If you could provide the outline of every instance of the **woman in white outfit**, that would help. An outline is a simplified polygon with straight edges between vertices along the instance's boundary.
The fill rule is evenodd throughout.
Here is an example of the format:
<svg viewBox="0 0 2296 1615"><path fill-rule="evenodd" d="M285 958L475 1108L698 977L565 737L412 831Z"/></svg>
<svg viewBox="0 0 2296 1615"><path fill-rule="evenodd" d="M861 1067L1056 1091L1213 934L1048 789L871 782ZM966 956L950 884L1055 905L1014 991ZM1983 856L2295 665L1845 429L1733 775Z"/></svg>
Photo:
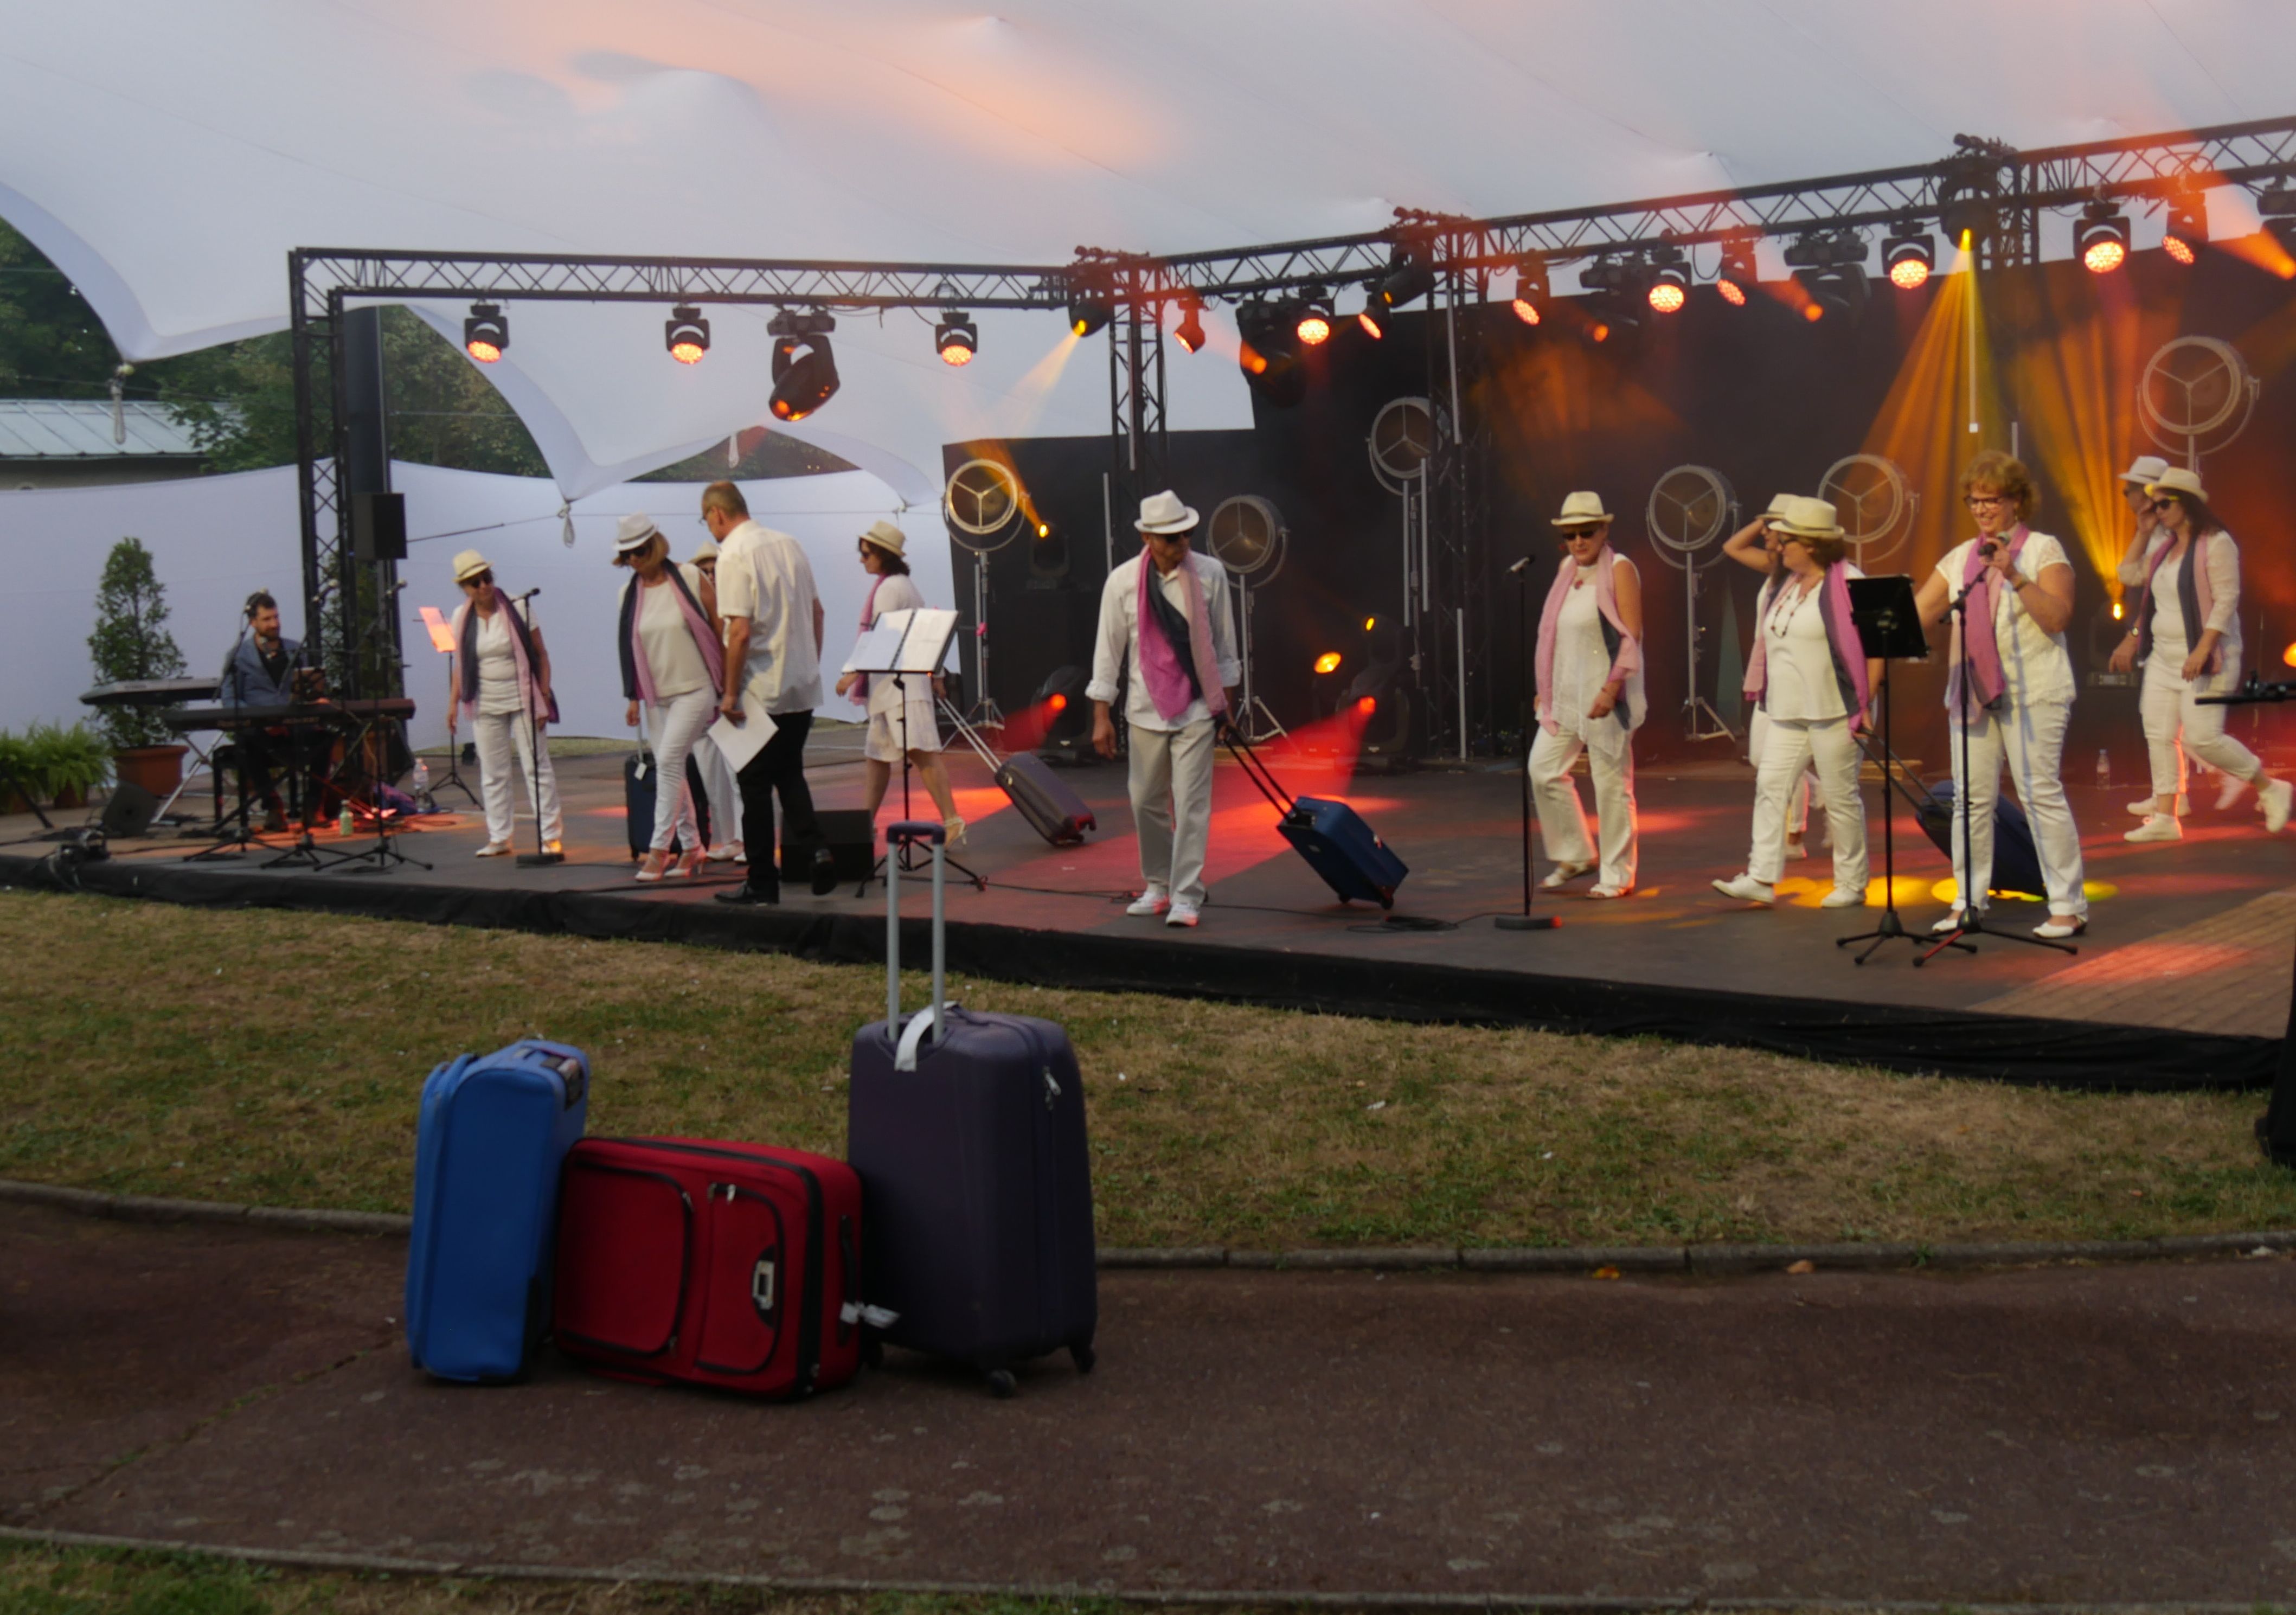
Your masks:
<svg viewBox="0 0 2296 1615"><path fill-rule="evenodd" d="M2271 777L2253 753L2225 733L2226 707L2199 704L2200 696L2226 692L2240 682L2243 648L2239 627L2240 576L2238 547L2207 504L2205 489L2196 472L2171 467L2147 487L2159 523L2149 535L2141 530L2119 567L2120 581L2141 590L2130 632L2115 650L2111 665L2117 673L2144 662L2140 710L2150 756L2153 796L2151 815L2124 839L2136 843L2172 842L2183 839L2176 813L2184 751L2241 784L2256 783L2268 831L2284 828L2296 791L2288 782Z"/></svg>
<svg viewBox="0 0 2296 1615"><path fill-rule="evenodd" d="M934 700L936 679L911 675L898 683L888 676L846 672L837 684L837 691L865 705L869 717L865 744L865 805L873 824L905 749L940 814L952 848L964 844L964 823L956 814L946 767ZM861 536L857 545L861 565L873 578L862 611L860 626L865 632L889 611L922 609L927 604L912 579L905 556L905 534L890 522L881 519Z"/></svg>
<svg viewBox="0 0 2296 1615"><path fill-rule="evenodd" d="M1956 614L1949 654L1948 744L1958 793L1952 820L1957 898L1953 911L1931 928L1940 934L1956 930L1972 893L1981 914L1992 874L1994 820L2005 758L2031 829L2049 904L2049 916L2033 933L2049 940L2076 936L2086 928L2087 905L2081 846L2061 777L2062 753L2076 687L2063 632L2073 612L2074 573L2060 541L2026 526L2037 499L2027 467L2005 452L1985 451L1974 458L1962 476L1963 497L1979 531L1944 556L1916 594L1923 626L1938 623L1965 594L1968 619L1976 625L1965 651ZM1971 847L1964 847L1959 793L1966 793ZM1964 727L1971 778L1963 778ZM1964 676L1969 684L1965 717L1962 700Z"/></svg>
<svg viewBox="0 0 2296 1615"><path fill-rule="evenodd" d="M694 744L693 756L711 811L717 837L707 856L709 862L748 863L742 839L742 813L735 773L706 732ZM714 588L718 547L714 540L705 537L687 562Z"/></svg>
<svg viewBox="0 0 2296 1615"><path fill-rule="evenodd" d="M1581 802L1569 770L1582 750L1589 758L1599 829L1600 876L1588 895L1601 899L1625 897L1635 885L1637 855L1631 741L1644 716L1640 576L1631 562L1611 551L1607 541L1611 518L1595 492L1572 492L1553 524L1560 529L1566 556L1543 609L1536 647L1538 730L1528 762L1544 847L1553 868L1541 884L1556 889L1595 867L1596 848L1589 845Z"/></svg>
<svg viewBox="0 0 2296 1615"><path fill-rule="evenodd" d="M1775 496L1766 511L1725 540L1723 554L1765 575L1767 581L1756 604L1758 620L1766 611L1780 575L1779 538L1773 523L1783 515L1792 496L1783 494ZM1807 770L1793 788L1787 813L1784 857L1791 863L1807 857L1805 835L1816 779L1814 772ZM1750 717L1746 759L1759 769L1765 748L1769 719L1758 705Z"/></svg>
<svg viewBox="0 0 2296 1615"><path fill-rule="evenodd" d="M1747 668L1745 694L1766 717L1749 859L1743 873L1712 884L1725 896L1764 905L1771 904L1786 853L1789 800L1814 760L1822 783L1833 857L1833 887L1820 906L1842 908L1864 903L1868 878L1865 813L1857 777L1860 753L1856 737L1864 728L1878 665L1866 659L1849 607L1843 536L1833 504L1822 499L1792 497L1771 525L1779 540L1780 573L1762 594L1756 640Z"/></svg>
<svg viewBox="0 0 2296 1615"><path fill-rule="evenodd" d="M615 564L631 570L619 602L617 642L628 726L637 726L642 701L652 726L655 770L655 811L650 845L634 878L644 884L694 873L704 856L685 763L715 717L724 678L722 630L717 617L714 588L697 569L668 562L667 539L647 515L634 513L621 518L616 541ZM717 824L723 824L726 803L712 798ZM685 849L673 864L669 848L674 837Z"/></svg>
<svg viewBox="0 0 2296 1615"><path fill-rule="evenodd" d="M529 602L512 602L497 591L489 562L475 549L456 555L452 570L466 598L451 623L455 651L450 671L456 697L448 712L450 744L455 740L458 715L472 717L481 775L481 795L488 837L477 857L504 856L512 850L517 808L537 803L545 852L562 852L562 818L544 727L559 716L552 692L549 655ZM523 794L514 794L513 754L527 778Z"/></svg>

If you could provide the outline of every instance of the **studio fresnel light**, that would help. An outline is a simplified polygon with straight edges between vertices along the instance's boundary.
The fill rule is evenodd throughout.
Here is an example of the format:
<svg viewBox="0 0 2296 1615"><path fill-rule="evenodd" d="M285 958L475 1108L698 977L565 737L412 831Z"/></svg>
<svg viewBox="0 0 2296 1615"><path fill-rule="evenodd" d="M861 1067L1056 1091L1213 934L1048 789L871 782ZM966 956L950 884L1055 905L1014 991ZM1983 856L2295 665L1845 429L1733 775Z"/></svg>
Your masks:
<svg viewBox="0 0 2296 1615"><path fill-rule="evenodd" d="M692 365L699 363L710 347L709 324L693 305L678 305L673 308L671 316L665 324L665 344L669 356L682 365Z"/></svg>
<svg viewBox="0 0 2296 1615"><path fill-rule="evenodd" d="M1192 355L1201 350L1206 340L1201 316L1203 305L1200 297L1192 291L1184 293L1177 301L1181 316L1174 331L1174 338L1184 351Z"/></svg>
<svg viewBox="0 0 2296 1615"><path fill-rule="evenodd" d="M824 311L816 310L801 314L783 308L768 322L768 333L775 339L771 364L772 389L768 409L776 419L787 422L801 420L825 404L840 385L828 335L834 330L834 319Z"/></svg>
<svg viewBox="0 0 2296 1615"><path fill-rule="evenodd" d="M488 303L473 304L464 323L464 348L472 358L482 364L494 364L500 359L509 342L506 318L497 305Z"/></svg>
<svg viewBox="0 0 2296 1615"><path fill-rule="evenodd" d="M978 348L978 331L974 323L962 309L944 309L935 329L936 350L941 360L950 366L962 366L972 362Z"/></svg>
<svg viewBox="0 0 2296 1615"><path fill-rule="evenodd" d="M1543 311L1550 295L1548 266L1543 253L1527 254L1518 266L1516 288L1511 307L1515 316L1525 324L1536 326L1542 321Z"/></svg>
<svg viewBox="0 0 2296 1615"><path fill-rule="evenodd" d="M1750 293L1758 283L1754 237L1742 234L1720 242L1720 259L1716 284L1717 291L1724 301L1734 307L1745 307Z"/></svg>
<svg viewBox="0 0 2296 1615"><path fill-rule="evenodd" d="M2198 197L2169 201L2167 207L2162 246L2165 252L2177 262L2189 266L2196 262L2199 249L2210 241L2205 202Z"/></svg>
<svg viewBox="0 0 2296 1615"><path fill-rule="evenodd" d="M1357 316L1359 328L1373 340L1383 340L1390 317L1381 299L1379 281L1374 281L1365 287L1365 306Z"/></svg>
<svg viewBox="0 0 2296 1615"><path fill-rule="evenodd" d="M2114 204L2100 201L2088 204L2075 226L2074 249L2086 268L2095 274L2109 274L2120 268L2128 258L2130 236L2129 223L2125 214Z"/></svg>
<svg viewBox="0 0 2296 1615"><path fill-rule="evenodd" d="M1882 243L1882 260L1886 275L1898 290L1909 291L1922 289L1934 270L1934 250L1931 238L1926 231L1891 234Z"/></svg>
<svg viewBox="0 0 2296 1615"><path fill-rule="evenodd" d="M1379 286L1379 301L1389 309L1403 307L1429 292L1436 283L1433 271L1415 254L1398 251L1391 260L1389 272Z"/></svg>
<svg viewBox="0 0 2296 1615"><path fill-rule="evenodd" d="M1301 344L1311 347L1320 346L1331 337L1332 326L1332 314L1329 300L1322 291L1311 290L1296 307L1294 317L1294 333Z"/></svg>

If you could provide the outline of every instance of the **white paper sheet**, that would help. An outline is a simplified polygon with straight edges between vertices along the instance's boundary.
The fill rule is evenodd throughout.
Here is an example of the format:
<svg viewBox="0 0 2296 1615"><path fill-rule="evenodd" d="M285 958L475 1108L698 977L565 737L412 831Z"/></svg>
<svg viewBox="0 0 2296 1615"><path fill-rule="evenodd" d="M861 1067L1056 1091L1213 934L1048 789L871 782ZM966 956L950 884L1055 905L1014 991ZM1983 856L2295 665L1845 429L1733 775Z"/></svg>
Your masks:
<svg viewBox="0 0 2296 1615"><path fill-rule="evenodd" d="M745 720L738 726L721 714L707 732L709 737L718 747L728 765L737 775L776 733L776 726L750 685L743 685L741 703Z"/></svg>

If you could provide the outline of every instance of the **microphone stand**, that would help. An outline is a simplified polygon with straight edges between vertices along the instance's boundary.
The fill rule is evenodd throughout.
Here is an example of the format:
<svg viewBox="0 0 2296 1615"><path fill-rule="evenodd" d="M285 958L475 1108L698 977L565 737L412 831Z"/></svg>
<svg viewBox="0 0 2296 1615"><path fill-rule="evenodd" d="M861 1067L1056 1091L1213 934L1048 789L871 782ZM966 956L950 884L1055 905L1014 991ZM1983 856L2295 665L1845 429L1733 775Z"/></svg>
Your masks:
<svg viewBox="0 0 2296 1615"><path fill-rule="evenodd" d="M1534 647L1530 639L1528 607L1528 570L1531 558L1528 555L1507 569L1518 584L1519 621L1519 644L1522 657L1522 676L1519 682L1519 708L1524 750L1523 766L1518 770L1521 799L1521 914L1496 915L1494 922L1496 929L1519 931L1555 930L1562 924L1558 916L1532 914L1533 892L1531 835L1532 810L1529 774L1535 719L1535 706L1529 694Z"/></svg>
<svg viewBox="0 0 2296 1615"><path fill-rule="evenodd" d="M1987 936L2076 955L2078 949L2070 944L1986 926L1978 899L1986 894L1971 890L1973 865L1971 798L1973 781L1970 758L1970 696L1973 677L1972 630L1966 602L1977 585L1968 584L1951 600L1948 610L1957 623L1962 651L1956 669L1956 714L1958 720L1960 771L1956 804L1961 828L1959 867L1956 869L1956 894L1961 900L1961 920L1934 946L1913 960L1917 968L1949 947L1961 946L1964 951L1975 951L1963 942L1968 937ZM1994 540L1982 540L1982 548L1988 560L1996 547ZM1983 625L1987 632L1995 631L1993 623Z"/></svg>
<svg viewBox="0 0 2296 1615"><path fill-rule="evenodd" d="M527 771L535 808L537 851L516 856L515 862L519 866L530 867L557 865L566 861L562 851L550 851L544 835L539 773L542 758L539 738L540 714L537 713L530 697L526 702L529 734L529 750L527 759ZM515 598L504 597L502 608L506 611L540 594L537 586ZM515 632L514 625L505 622L505 631Z"/></svg>
<svg viewBox="0 0 2296 1615"><path fill-rule="evenodd" d="M234 726L231 730L237 788L237 835L222 833L230 818L218 818L216 828L220 839L208 848L184 859L187 862L231 860L240 857L258 840L251 832L247 783L247 764L242 726ZM242 654L250 621L243 613L230 661L233 708L244 707Z"/></svg>
<svg viewBox="0 0 2296 1615"><path fill-rule="evenodd" d="M309 803L305 800L305 783L321 788L321 781L306 781L306 758L299 754L308 748L298 745L297 730L291 725L287 732L288 794L291 821L297 833L293 848L280 857L265 862L263 868L291 866L321 869L328 866L316 846L310 824ZM289 703L293 706L298 671L304 669L308 642L299 644L290 667Z"/></svg>

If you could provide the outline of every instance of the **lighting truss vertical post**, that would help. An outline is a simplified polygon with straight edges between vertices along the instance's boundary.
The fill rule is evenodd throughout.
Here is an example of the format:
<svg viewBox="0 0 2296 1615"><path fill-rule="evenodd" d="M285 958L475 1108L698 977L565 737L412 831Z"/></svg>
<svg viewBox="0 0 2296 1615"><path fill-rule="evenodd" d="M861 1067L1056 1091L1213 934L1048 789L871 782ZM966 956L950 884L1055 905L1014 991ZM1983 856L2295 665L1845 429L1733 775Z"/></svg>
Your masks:
<svg viewBox="0 0 2296 1615"><path fill-rule="evenodd" d="M1127 523L1143 498L1168 486L1168 447L1166 425L1166 387L1161 302L1143 295L1143 277L1138 268L1128 267L1120 273L1111 329L1111 503L1116 521Z"/></svg>
<svg viewBox="0 0 2296 1615"><path fill-rule="evenodd" d="M309 255L299 250L290 254L291 344L298 457L299 526L302 564L305 635L314 659L342 678L346 672L342 633L330 630L326 611L328 584L340 589L343 569L341 507L332 385L323 398L318 367L324 357L330 376L339 371L341 314L340 299L315 286L308 272Z"/></svg>
<svg viewBox="0 0 2296 1615"><path fill-rule="evenodd" d="M1423 737L1428 754L1473 755L1495 746L1493 693L1488 673L1493 650L1492 590L1488 586L1488 528L1486 476L1488 430L1479 396L1487 366L1487 336L1481 314L1488 275L1473 268L1452 268L1440 276L1441 309L1431 297L1427 322L1428 396L1436 404L1426 487L1426 605L1417 622L1416 671L1425 723ZM1472 247L1456 242L1453 257L1466 257Z"/></svg>

